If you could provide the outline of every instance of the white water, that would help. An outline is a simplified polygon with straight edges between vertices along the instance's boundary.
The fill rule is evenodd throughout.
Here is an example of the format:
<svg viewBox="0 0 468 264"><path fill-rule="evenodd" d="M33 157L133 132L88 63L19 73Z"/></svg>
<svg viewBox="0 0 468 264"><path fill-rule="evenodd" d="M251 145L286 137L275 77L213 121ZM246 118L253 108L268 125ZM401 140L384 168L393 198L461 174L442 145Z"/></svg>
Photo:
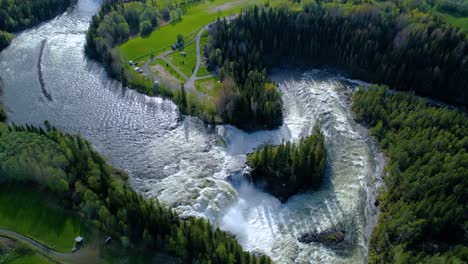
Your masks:
<svg viewBox="0 0 468 264"><path fill-rule="evenodd" d="M279 83L285 105L285 124L277 130L256 132L249 134L230 126L217 126L217 134L223 138L225 145L215 145L216 137L211 141L202 133L185 132L186 140L175 139L184 144L177 146L178 151L171 157L172 163L164 168L168 176L159 181L149 179L138 181L137 186L145 185L148 190L145 194L156 197L175 208L182 216L192 216L205 217L225 230L235 235L246 250L268 254L279 263L364 263L367 255L366 216L366 191L373 182L374 175L379 169L365 134L359 133L363 130L353 121L347 100L351 91L358 85L339 76L322 71L315 70L302 72L284 70L273 74L272 79ZM294 141L311 133L313 125L319 121L327 139L329 165L327 169L327 183L319 191L303 193L292 197L287 203L283 204L274 197L255 188L245 180L239 180L248 169L245 165L245 154L267 143L277 144L289 140ZM297 238L302 234L313 231L321 231L335 227L343 227L346 231L346 241L343 245L333 249L314 243L308 245L298 242ZM172 132L163 143L167 144L176 138L183 136L186 129L183 125ZM225 181L230 176L234 176L234 187ZM166 147L159 145L154 147L156 153Z"/></svg>
<svg viewBox="0 0 468 264"><path fill-rule="evenodd" d="M170 101L148 97L120 87L119 83L109 79L99 65L86 59L83 53L84 35L90 17L97 8L97 0L80 0L76 8L53 20L18 35L10 47L0 54L0 75L4 82L4 95L2 100L7 109L10 122L40 124L46 120L68 132L83 134L115 166L126 169L130 173L132 186L148 197L156 197L184 216L206 217L214 224L234 234L246 250L268 254L279 263L362 263L366 262L368 225L366 219L366 208L370 208L366 193L381 165L362 128L353 121L347 102L348 95L357 84L338 75L316 70L306 71L281 70L273 73L272 78L279 83L285 106L285 124L277 130L246 133L231 126L206 126L196 118L186 117L180 121L177 109ZM326 185L318 191L298 194L283 205L273 197L255 188L241 178L249 170L245 165L245 154L264 144L298 139L309 134L315 122L320 122L325 133L329 152ZM326 229L337 225L346 229L346 244L333 249L317 244L304 244L297 242L297 237L306 232ZM47 101L41 92L36 64L42 39L47 40L42 65L46 89L51 93L53 101ZM229 183L228 178L232 178L235 184Z"/></svg>

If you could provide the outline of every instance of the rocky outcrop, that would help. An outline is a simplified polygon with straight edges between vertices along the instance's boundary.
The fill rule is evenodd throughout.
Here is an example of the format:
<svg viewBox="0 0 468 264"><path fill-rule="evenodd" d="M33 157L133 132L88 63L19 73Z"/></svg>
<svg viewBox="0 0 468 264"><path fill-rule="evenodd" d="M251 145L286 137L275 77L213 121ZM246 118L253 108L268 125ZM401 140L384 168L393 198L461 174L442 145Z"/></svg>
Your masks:
<svg viewBox="0 0 468 264"><path fill-rule="evenodd" d="M339 244L345 241L345 231L341 229L335 230L337 229L331 229L333 230L328 230L321 232L314 232L306 233L302 235L298 238L298 241L302 243L312 243L312 242L324 244L330 246Z"/></svg>

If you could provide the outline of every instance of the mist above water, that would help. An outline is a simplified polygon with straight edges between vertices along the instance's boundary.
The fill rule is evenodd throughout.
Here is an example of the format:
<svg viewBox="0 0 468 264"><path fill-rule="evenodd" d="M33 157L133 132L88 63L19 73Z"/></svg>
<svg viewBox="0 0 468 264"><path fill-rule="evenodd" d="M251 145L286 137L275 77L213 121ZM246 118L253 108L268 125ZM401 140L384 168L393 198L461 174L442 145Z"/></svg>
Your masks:
<svg viewBox="0 0 468 264"><path fill-rule="evenodd" d="M277 263L364 263L367 255L366 207L370 208L366 192L374 183L374 176L381 166L379 155L361 128L354 122L348 106L348 96L358 84L333 73L316 70L276 70L271 76L279 85L283 95L285 120L284 125L276 130L247 133L231 126L210 126L193 117L181 117L176 106L170 101L142 95L122 87L120 83L108 78L102 67L84 56L85 33L91 16L97 9L99 0L79 0L77 6L59 17L18 35L10 46L0 54L0 75L4 84L3 104L7 107L9 122L40 125L45 120L67 132L81 134L115 166L125 169L130 173L132 186L147 197L156 197L173 208L183 217L190 216L203 217L234 235L246 250L269 254ZM328 150L327 182L319 191L298 194L282 204L275 198L251 185L245 176L249 169L245 164L246 154L266 144L279 144L288 140L295 141L309 134L317 121L325 132ZM346 229L346 244L337 248L328 248L319 244L302 244L296 240L302 233L323 230L339 225ZM43 96L38 76L37 63L42 40L46 40L42 61L44 85L53 98L50 102Z"/></svg>

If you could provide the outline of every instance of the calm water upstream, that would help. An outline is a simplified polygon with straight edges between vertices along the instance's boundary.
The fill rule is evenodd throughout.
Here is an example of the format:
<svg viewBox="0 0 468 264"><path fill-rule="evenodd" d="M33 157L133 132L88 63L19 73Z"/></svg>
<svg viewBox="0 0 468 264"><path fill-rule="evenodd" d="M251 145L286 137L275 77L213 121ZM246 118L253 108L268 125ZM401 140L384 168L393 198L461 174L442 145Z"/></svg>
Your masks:
<svg viewBox="0 0 468 264"><path fill-rule="evenodd" d="M123 88L119 83L108 78L101 66L85 58L83 50L89 19L98 10L99 0L80 0L76 7L57 18L18 35L10 46L0 54L0 75L4 84L4 94L1 99L7 110L10 123L41 125L45 119L64 131L84 135L113 165L127 170L131 176L132 185L147 197L156 197L184 216L205 217L221 228L234 234L246 250L266 253L279 263L365 263L367 254L368 232L375 218L369 216L373 209L368 199L382 167L381 157L363 128L354 122L348 106L349 95L358 84L338 75L316 70L301 71L279 70L273 72L272 77L280 86L285 104L285 125L279 129L248 134L230 126L207 126L195 118L180 116L176 106L169 101L145 96ZM329 151L329 164L327 168L327 182L321 190L296 195L283 205L273 197L254 188L240 177L247 169L245 165L246 153L266 143L280 143L287 140L296 140L310 133L315 122L320 122L325 132ZM297 242L297 237L306 232L325 229L338 225L346 229L346 243L336 248L329 248L319 244L304 244ZM43 78L44 88L53 100L45 98L38 76ZM238 181L233 185L225 179L229 177ZM37 64L42 53L41 68Z"/></svg>

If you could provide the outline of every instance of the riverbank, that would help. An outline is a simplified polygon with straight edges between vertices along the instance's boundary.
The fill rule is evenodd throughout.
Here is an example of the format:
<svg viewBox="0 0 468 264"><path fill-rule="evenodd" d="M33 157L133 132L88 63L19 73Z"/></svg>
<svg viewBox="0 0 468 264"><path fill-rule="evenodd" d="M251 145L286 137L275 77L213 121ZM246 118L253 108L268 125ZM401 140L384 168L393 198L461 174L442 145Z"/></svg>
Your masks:
<svg viewBox="0 0 468 264"><path fill-rule="evenodd" d="M314 231L310 227L325 229L328 224L347 219L359 223L361 211L355 207L360 198L356 189L359 184L355 175L367 174L366 149L353 146L350 154L344 151L337 157L335 147L331 158L339 161L335 170L327 172L327 186L317 192L299 194L281 208L277 199L252 188L250 193L235 189L223 178L245 169L245 154L266 143L280 144L282 140L296 139L305 136L316 120L324 120L327 125L325 131L331 136L337 133L333 120L347 120L344 109L336 105L335 94L337 76L332 74L329 79L319 74L312 75L311 80L294 83L289 77L292 73L285 71L285 82L278 82L284 96L286 110L285 125L277 130L246 133L231 126L207 126L196 118L188 117L180 118L177 108L171 101L146 96L122 87L120 83L108 78L101 66L86 59L82 51L84 32L88 26L88 20L81 19L79 8L77 12L53 21L36 30L18 36L15 45L0 55L0 69L5 85L4 103L9 109L9 120L18 124L41 124L44 119L70 133L79 133L90 141L111 163L129 172L131 186L148 198L157 198L164 204L173 208L183 217L195 216L208 219L214 224L228 231L233 230L242 246L250 251L266 253L279 262L303 261L307 263L327 259L331 263L353 262L362 264L365 254L364 242L353 242L344 255L333 251L325 251L318 244L302 245L297 240L298 232ZM45 37L49 40L43 56L44 75L48 83L48 89L54 94L54 101L48 102L42 95L35 65L24 67L29 60L37 61L41 42ZM340 136L336 144L346 147L341 140L355 143L353 132ZM338 183L342 178L347 190L340 183L336 190L330 187L329 177L334 174ZM348 241L360 240L359 231L350 231L346 234ZM352 159L364 159L363 167L354 166ZM240 208L237 214L230 214L231 208ZM238 223L237 228L229 226L228 222ZM298 71L297 76L301 77L306 71ZM57 27L61 29L61 34L56 34ZM218 144L224 137L225 145ZM287 230L286 225L295 227Z"/></svg>
<svg viewBox="0 0 468 264"><path fill-rule="evenodd" d="M4 49L9 46L13 38L12 34L38 25L43 22L51 19L57 16L76 4L78 0L46 0L48 1L40 0L25 0L18 2L4 2L0 8L2 12L2 17L4 20L0 29L0 52ZM18 12L18 10L22 10L22 12Z"/></svg>
<svg viewBox="0 0 468 264"><path fill-rule="evenodd" d="M225 78L223 73L220 77L208 72L207 58L209 54L208 49L208 38L204 38L205 46L200 45L204 30L212 30L212 25L217 21L230 21L244 8L248 8L263 1L238 1L218 0L210 2L202 2L184 9L185 13L180 20L172 20L171 24L155 29L149 36L138 34L138 30L124 36L114 36L116 31L102 30L101 26L109 17L112 4L105 2L105 6L95 17L87 34L87 42L84 50L90 58L96 59L102 63L110 76L122 82L125 86L151 96L156 95L171 99L179 108L181 113L198 117L205 122L211 124L232 124L248 131L278 128L282 123L282 106L279 93L272 83L257 85L259 74L253 73L249 75L249 86L233 83L231 78ZM113 14L119 16L125 8L140 11L145 4L126 3L121 7L116 7ZM185 48L189 49L191 43L196 43L196 52L190 54L184 51ZM102 39L108 39L105 45L100 45ZM197 77L199 70L207 75ZM164 78L171 74L171 82ZM275 4L288 2L279 0ZM190 77L185 72L190 69ZM174 43L177 35L177 47ZM131 26L131 21L126 21L127 24ZM213 13L209 10L219 10ZM111 28L117 25L111 24Z"/></svg>
<svg viewBox="0 0 468 264"><path fill-rule="evenodd" d="M460 128L468 126L468 117L464 111L443 106L436 106L429 100L407 93L390 91L384 87L374 86L368 89L361 89L353 95L353 110L360 121L369 125L371 133L378 141L388 158L386 169L386 186L380 193L376 204L381 210L378 223L372 234L369 253L369 263L377 263L399 261L428 263L434 261L444 263L463 261L466 256L461 253L466 251L466 237L462 236L463 230L460 224L464 218L463 209L465 205L464 196L467 190L463 186L463 181L468 175L466 164L459 162L468 158L465 149L466 131ZM417 211L409 220L407 216ZM395 254L396 248L403 253ZM435 205L438 209L434 210Z"/></svg>

